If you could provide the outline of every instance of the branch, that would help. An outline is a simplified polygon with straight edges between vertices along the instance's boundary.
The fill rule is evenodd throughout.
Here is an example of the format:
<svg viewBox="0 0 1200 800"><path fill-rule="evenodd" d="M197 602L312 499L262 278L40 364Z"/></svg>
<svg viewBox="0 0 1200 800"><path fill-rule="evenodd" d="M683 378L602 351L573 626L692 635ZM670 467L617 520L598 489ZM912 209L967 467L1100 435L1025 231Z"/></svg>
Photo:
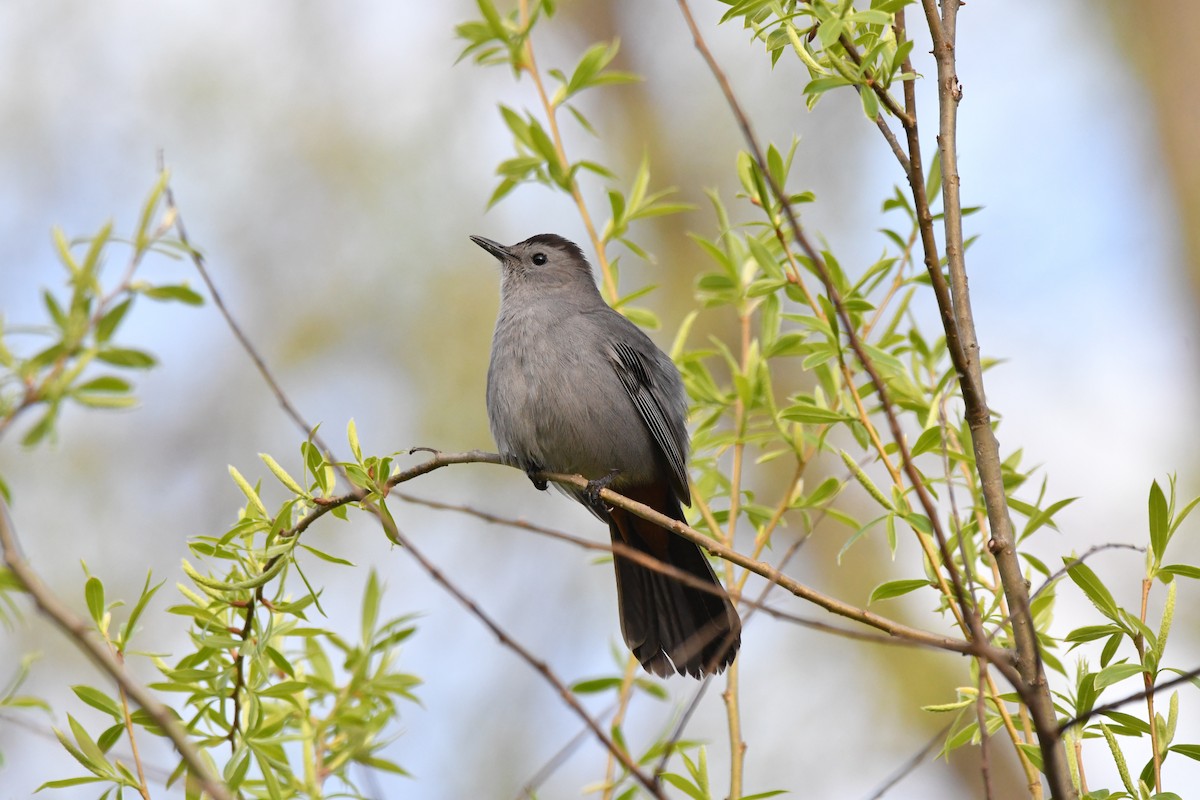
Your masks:
<svg viewBox="0 0 1200 800"><path fill-rule="evenodd" d="M202 788L216 800L232 800L232 795L192 743L188 733L169 708L161 703L143 686L132 678L106 645L94 637L88 624L64 605L42 581L37 573L21 554L17 535L11 524L7 506L0 496L0 543L5 563L42 613L51 619L73 644L92 660L94 664L113 679L121 690L148 714L171 741Z"/></svg>
<svg viewBox="0 0 1200 800"><path fill-rule="evenodd" d="M647 568L670 576L691 587L715 594L719 592L709 582L703 581L671 564L619 542L608 544L597 542L523 520L504 517L463 505L446 503L401 492L392 492L391 495L406 502L438 510L445 510L463 514L491 523L508 526L572 544L587 550L618 554ZM883 635L845 628L787 612L765 605L763 596L778 584L767 583L759 599L753 600L741 595L738 601L740 606L748 607L750 611L743 618L744 626L754 612L760 611L776 619L848 639L883 645L945 649L927 643L896 636ZM777 569L782 571L782 564L795 550L789 548Z"/></svg>
<svg viewBox="0 0 1200 800"><path fill-rule="evenodd" d="M948 342L951 326L961 343L961 351L951 350L952 359L956 355L966 363L955 362L991 533L988 547L997 565L1010 610L1019 674L1030 691L1026 702L1039 736L1044 768L1053 795L1060 800L1072 800L1078 795L1070 778L1065 751L1058 734L1057 718L1040 655L1036 628L1031 611L1029 593L1016 549L1001 468L1002 462L986 399L965 268L960 181L957 163L957 111L963 92L955 70L956 22L960 0L942 0L940 22L937 17L937 0L921 0L932 36L938 75L939 119L938 145L941 158L944 231L947 263L951 282L953 325L947 327ZM951 311L938 296L943 318Z"/></svg>
<svg viewBox="0 0 1200 800"><path fill-rule="evenodd" d="M823 258L807 237L784 190L769 169L749 120L736 97L728 80L705 43L685 0L676 0L696 46L716 79L739 126L752 156L779 203L791 229L793 237L818 272L850 345L874 386L895 443L900 453L903 467L937 538L944 567L949 575L970 635L978 640L981 634L978 616L970 605L962 581L949 550L946 536L932 498L915 466L885 383L868 355Z"/></svg>
<svg viewBox="0 0 1200 800"><path fill-rule="evenodd" d="M657 781L645 773L628 753L600 728L579 702L566 684L562 682L544 661L540 660L512 638L484 611L455 585L413 545L411 541L393 525L387 534L410 553L431 578L466 608L490 630L502 644L511 650L532 667L549 683L554 687L561 698L580 718L607 750L614 755L635 779L654 797L663 800L667 799Z"/></svg>
<svg viewBox="0 0 1200 800"><path fill-rule="evenodd" d="M891 774L883 784L869 796L868 800L880 800L889 791L920 766L943 738L949 730L949 726L945 726L936 734L904 764Z"/></svg>
<svg viewBox="0 0 1200 800"><path fill-rule="evenodd" d="M569 175L569 193L576 205L597 258L597 265L600 271L605 292L611 304L619 298L618 289L612 267L609 262L603 240L597 232L577 180L571 173L571 165L567 156L557 121L557 107L552 104L537 66L531 39L527 37L524 43L525 62L521 67L530 74L546 117L559 167L565 175ZM528 29L531 19L527 0L520 0L519 11L522 28Z"/></svg>
<svg viewBox="0 0 1200 800"><path fill-rule="evenodd" d="M658 512L650 507L627 498L609 489L602 489L599 496L611 505L619 507L689 540L716 556L742 567L778 585L796 596L813 603L833 613L878 629L892 636L906 639L940 649L967 654L975 654L976 644L914 628L851 605L823 594L782 573L772 565L755 560L707 536L688 525ZM387 482L391 486L449 464L468 463L504 463L499 455L475 451L463 453L441 453L435 451L429 461L398 474ZM586 489L588 482L582 476L543 472L534 477ZM1005 650L990 647L991 658L1006 662L1011 661Z"/></svg>
<svg viewBox="0 0 1200 800"><path fill-rule="evenodd" d="M1200 676L1200 668L1196 668L1168 681L1143 690L1120 699L1094 708L1084 714L1068 719L1057 726L1057 733L1060 737L1064 732L1076 725L1085 723L1094 717L1119 708L1130 703L1136 702L1185 682L1194 681Z"/></svg>

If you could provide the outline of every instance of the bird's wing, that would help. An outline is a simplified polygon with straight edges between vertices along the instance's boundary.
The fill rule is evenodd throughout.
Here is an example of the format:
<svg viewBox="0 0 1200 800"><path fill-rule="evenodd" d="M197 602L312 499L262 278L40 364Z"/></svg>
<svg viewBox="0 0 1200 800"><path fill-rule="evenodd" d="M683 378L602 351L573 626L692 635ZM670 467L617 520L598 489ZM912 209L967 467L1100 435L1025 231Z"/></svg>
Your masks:
<svg viewBox="0 0 1200 800"><path fill-rule="evenodd" d="M678 495L685 504L690 504L686 460L686 431L678 424L672 426L670 402L663 387L657 386L651 377L642 356L630 346L621 342L615 342L611 345L612 364L622 384L638 411L670 467L672 483Z"/></svg>

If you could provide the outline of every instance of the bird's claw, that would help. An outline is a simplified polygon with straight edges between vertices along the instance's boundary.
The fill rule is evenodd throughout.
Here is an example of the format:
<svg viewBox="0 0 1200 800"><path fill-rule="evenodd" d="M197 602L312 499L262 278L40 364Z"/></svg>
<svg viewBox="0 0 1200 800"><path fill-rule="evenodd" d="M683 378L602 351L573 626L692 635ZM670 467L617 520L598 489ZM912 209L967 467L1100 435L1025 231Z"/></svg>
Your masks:
<svg viewBox="0 0 1200 800"><path fill-rule="evenodd" d="M537 476L542 471L540 467L535 469L531 469L526 472L527 476L538 491L545 491L548 487L548 482L544 479Z"/></svg>
<svg viewBox="0 0 1200 800"><path fill-rule="evenodd" d="M603 503L600 496L601 491L609 487L620 473L619 469L614 469L605 475L597 479L589 480L584 490L584 496L590 505L608 510L607 504Z"/></svg>

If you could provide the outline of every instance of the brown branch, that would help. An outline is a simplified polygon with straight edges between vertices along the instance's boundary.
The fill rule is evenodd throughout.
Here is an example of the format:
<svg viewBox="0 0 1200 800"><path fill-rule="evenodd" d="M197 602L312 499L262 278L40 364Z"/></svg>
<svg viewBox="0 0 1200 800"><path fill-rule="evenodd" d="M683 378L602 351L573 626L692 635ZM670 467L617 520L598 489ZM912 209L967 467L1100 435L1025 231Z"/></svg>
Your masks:
<svg viewBox="0 0 1200 800"><path fill-rule="evenodd" d="M600 271L605 292L610 303L619 299L618 289L612 267L609 262L603 240L597 232L577 180L571 174L571 165L567 157L557 120L557 107L551 102L538 69L531 40L527 37L524 44L524 63L520 67L530 74L546 117L560 170L569 177L569 193L578 209L580 216L597 257L597 265ZM519 12L522 28L528 29L531 19L527 0L520 0Z"/></svg>
<svg viewBox="0 0 1200 800"><path fill-rule="evenodd" d="M393 490L391 495L406 502L431 508L464 514L490 523L504 525L568 543L588 550L618 554L647 568L670 576L694 588L716 594L718 590L714 589L711 584L651 555L617 542L606 544L586 539L520 519L507 518L464 505L447 503ZM877 634L845 628L787 612L765 605L764 600L767 593L778 585L769 582L758 599L754 600L741 596L738 603L750 610L743 618L743 626L755 612L760 611L776 619L848 639L883 645L918 647L941 650L946 648L902 637ZM796 550L795 545L786 552L777 569L782 570L784 564Z"/></svg>
<svg viewBox="0 0 1200 800"><path fill-rule="evenodd" d="M629 754L598 726L579 702L566 684L552 671L548 665L516 641L470 598L464 593L415 547L409 539L393 525L387 534L401 546L416 560L429 576L490 630L504 646L511 650L536 671L553 686L564 703L576 713L597 739L653 797L666 800L666 796L656 779L646 774ZM381 521L386 519L380 514Z"/></svg>
<svg viewBox="0 0 1200 800"><path fill-rule="evenodd" d="M779 186L769 169L749 120L736 97L727 78L704 41L687 4L687 0L677 0L696 47L716 79L739 126L752 156L777 199L792 231L793 237L818 272L848 340L864 370L871 378L895 443L900 453L903 467L937 538L944 567L949 575L963 616L969 623L969 632L976 639L980 633L978 617L970 606L963 584L948 547L947 540L932 498L912 458L884 381L868 355L823 258L807 237L783 188Z"/></svg>
<svg viewBox="0 0 1200 800"><path fill-rule="evenodd" d="M191 740L187 731L178 721L170 709L158 701L149 690L130 676L107 645L93 636L89 625L65 606L43 582L37 573L21 554L17 535L11 524L7 506L0 496L0 545L6 565L43 614L49 618L98 668L111 677L121 690L149 715L169 739L203 789L216 800L232 800L232 795L218 776L213 773Z"/></svg>
<svg viewBox="0 0 1200 800"><path fill-rule="evenodd" d="M939 22L936 0L921 0L933 38L933 51L938 73L939 125L938 145L941 159L944 233L952 299L953 325L947 327L948 342L951 328L960 339L961 351L950 351L964 362L955 362L991 532L988 548L997 564L1011 614L1019 675L1030 691L1022 692L1039 737L1044 769L1052 794L1059 800L1073 800L1077 795L1070 777L1065 750L1057 734L1057 718L1038 647L1037 633L1030 606L1030 599L1017 551L1003 480L1000 453L984 391L978 345L967 282L962 225L962 206L957 159L957 111L963 92L956 73L956 21L960 0L942 0ZM949 310L938 297L944 319Z"/></svg>
<svg viewBox="0 0 1200 800"><path fill-rule="evenodd" d="M874 75L865 72L863 76L867 88L875 94L889 112L899 120L903 126L910 124L916 118L898 103ZM839 42L855 66L862 70L862 58L848 34L843 32L839 38ZM875 121L880 125L881 117L877 117ZM886 128L886 122L882 122L881 128ZM855 86L861 91L863 87Z"/></svg>
<svg viewBox="0 0 1200 800"><path fill-rule="evenodd" d="M895 637L904 638L936 648L966 654L975 653L975 645L969 642L913 628L825 595L782 573L772 565L755 560L709 537L684 523L662 514L648 506L629 499L609 489L602 489L599 496L610 504L622 508L685 538L723 559L763 577L795 595L840 616L860 622ZM392 486L405 475L420 475L452 463L504 463L497 454L483 453L481 458L469 453L435 453L430 462L400 473L388 482ZM550 481L586 489L588 481L581 476L544 472L535 476ZM1005 650L990 648L991 657L1005 662L1009 661Z"/></svg>
<svg viewBox="0 0 1200 800"><path fill-rule="evenodd" d="M356 501L377 515L389 535L408 549L436 581L463 603L503 642L520 655L558 689L564 700L582 716L597 737L648 790L655 797L664 797L656 783L645 775L625 752L619 748L588 716L569 691L544 663L536 659L508 636L475 604L463 594L413 548L407 540L374 505L366 502L364 491L356 490L341 497L318 501L318 507L303 518L288 534L297 535L303 532L312 522L338 505ZM325 454L326 459L335 463L330 449L317 435L315 429L306 422L292 404L257 351L229 312L209 275L202 256L189 242L182 218L179 214L169 184L165 191L168 207L174 213L174 223L182 244L188 251L195 267L201 275L226 322L287 415ZM394 477L408 479L455 461L451 460ZM484 453L482 459L475 454L462 454L465 461L492 460L500 464L500 457Z"/></svg>

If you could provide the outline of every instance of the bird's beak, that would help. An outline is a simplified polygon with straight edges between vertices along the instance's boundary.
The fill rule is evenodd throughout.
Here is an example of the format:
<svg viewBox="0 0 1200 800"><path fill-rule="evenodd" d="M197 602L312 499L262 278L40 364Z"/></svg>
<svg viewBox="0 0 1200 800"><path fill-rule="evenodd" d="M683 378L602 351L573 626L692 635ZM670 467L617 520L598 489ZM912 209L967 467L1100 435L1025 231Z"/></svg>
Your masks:
<svg viewBox="0 0 1200 800"><path fill-rule="evenodd" d="M471 235L469 238L476 244L491 254L503 264L513 259L511 251L506 247L496 242L481 236Z"/></svg>

